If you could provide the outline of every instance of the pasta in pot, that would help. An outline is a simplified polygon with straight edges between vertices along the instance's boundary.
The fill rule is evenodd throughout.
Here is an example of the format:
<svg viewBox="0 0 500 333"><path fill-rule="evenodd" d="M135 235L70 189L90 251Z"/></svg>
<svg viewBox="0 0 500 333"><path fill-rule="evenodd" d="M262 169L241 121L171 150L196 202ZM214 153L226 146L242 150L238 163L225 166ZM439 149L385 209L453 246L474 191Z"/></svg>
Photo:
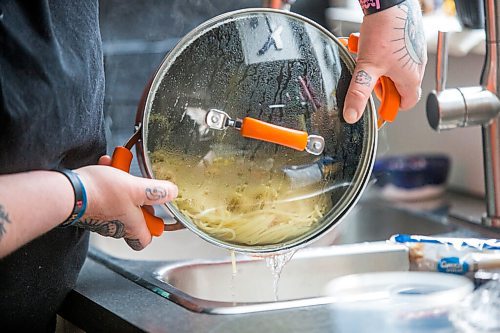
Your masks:
<svg viewBox="0 0 500 333"><path fill-rule="evenodd" d="M240 158L235 157L225 158L215 158L209 163L200 163L198 159L177 156L160 151L150 154L155 178L171 180L178 185L179 194L174 203L183 214L190 218L195 225L204 232L220 240L236 244L253 245L264 245L281 243L301 236L315 227L326 211L332 207L329 195L322 192L319 184L293 190L289 181L278 166L266 170ZM318 194L311 196L314 191Z"/></svg>

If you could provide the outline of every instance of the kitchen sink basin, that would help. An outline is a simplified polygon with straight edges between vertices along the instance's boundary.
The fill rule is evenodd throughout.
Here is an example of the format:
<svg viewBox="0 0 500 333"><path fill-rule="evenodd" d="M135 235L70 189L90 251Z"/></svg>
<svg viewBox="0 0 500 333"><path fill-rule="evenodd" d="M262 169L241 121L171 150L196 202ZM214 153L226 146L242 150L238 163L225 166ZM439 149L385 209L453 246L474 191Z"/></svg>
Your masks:
<svg viewBox="0 0 500 333"><path fill-rule="evenodd" d="M361 202L352 210L342 222L328 234L309 247L299 250L284 267L277 283L277 277L262 258L238 257L235 275L232 261L227 257L217 260L184 260L165 265L154 272L155 285L173 295L170 299L189 309L199 312L223 314L253 312L324 304L332 301L323 294L328 282L337 277L350 274L383 271L401 271L408 270L408 256L406 247L387 243L390 236L399 233L428 235L449 233L456 227L427 217L388 207L380 203L370 202Z"/></svg>
<svg viewBox="0 0 500 333"><path fill-rule="evenodd" d="M212 314L237 314L325 305L335 302L335 295L325 296L326 285L334 278L351 274L384 271L405 271L409 269L408 251L405 246L386 242L394 234L436 235L447 237L497 238L498 233L478 225L467 222L446 214L446 205L440 205L430 210L413 211L411 207L405 204L390 203L378 200L361 200L344 219L322 238L295 253L292 259L284 266L278 279L276 272L267 267L265 259L236 255L236 274L228 251L211 245L188 231L170 232L155 240L146 250L138 252L127 250L127 246L107 246L124 242L101 238L109 242L92 242L89 258L104 265L156 294L193 312Z"/></svg>
<svg viewBox="0 0 500 333"><path fill-rule="evenodd" d="M236 314L328 304L333 300L323 294L328 282L337 277L350 274L383 271L406 271L409 267L407 247L386 242L394 234L446 235L457 230L454 224L388 206L380 202L360 201L340 224L316 242L298 251L283 268L279 280L263 259L237 255L236 274L233 274L233 265L228 251L215 247L196 237L190 232L184 234L168 233L154 241L150 257L142 251L133 255L110 251L105 247L93 245L94 252L90 256L139 284L191 311L214 314ZM176 239L176 235L184 236Z"/></svg>
<svg viewBox="0 0 500 333"><path fill-rule="evenodd" d="M249 258L237 261L235 275L232 260L208 261L198 261L175 263L161 267L153 274L158 281L157 285L176 297L170 298L175 302L193 311L215 314L233 314L264 311L324 304L330 302L331 298L324 295L326 285L334 278L348 274L383 271L405 271L409 269L409 262L407 248L403 246L384 242L363 243L365 244L334 246L326 248L309 248L298 251L294 256L282 269L279 280L263 259Z"/></svg>

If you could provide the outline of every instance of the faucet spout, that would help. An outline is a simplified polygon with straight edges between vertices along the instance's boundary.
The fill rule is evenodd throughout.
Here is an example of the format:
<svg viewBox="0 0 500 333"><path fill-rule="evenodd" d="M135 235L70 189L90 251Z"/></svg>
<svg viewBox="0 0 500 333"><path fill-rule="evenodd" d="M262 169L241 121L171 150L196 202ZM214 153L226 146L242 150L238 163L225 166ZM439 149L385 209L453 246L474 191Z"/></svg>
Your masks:
<svg viewBox="0 0 500 333"><path fill-rule="evenodd" d="M428 121L431 127L438 131L443 130L478 125L482 126L483 155L485 175L486 213L483 217L483 224L500 229L500 110L498 65L499 61L499 29L498 20L500 16L500 8L497 0L484 0L486 21L486 55L479 86L445 89L447 54L446 35L440 32L437 53L438 59L436 72L437 88L428 95L426 108Z"/></svg>

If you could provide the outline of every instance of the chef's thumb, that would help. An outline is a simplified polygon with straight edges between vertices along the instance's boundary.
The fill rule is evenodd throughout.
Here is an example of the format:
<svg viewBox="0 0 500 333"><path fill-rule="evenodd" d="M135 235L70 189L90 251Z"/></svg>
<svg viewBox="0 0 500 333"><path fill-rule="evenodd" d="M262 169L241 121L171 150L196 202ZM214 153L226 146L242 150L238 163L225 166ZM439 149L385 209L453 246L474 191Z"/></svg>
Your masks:
<svg viewBox="0 0 500 333"><path fill-rule="evenodd" d="M176 185L171 182L163 180L159 180L139 178L141 181L141 186L138 187L138 197L139 199L137 203L142 206L147 205L154 205L163 204L168 202L176 198L178 194L178 189Z"/></svg>
<svg viewBox="0 0 500 333"><path fill-rule="evenodd" d="M379 77L375 70L358 62L351 80L350 84L344 103L343 115L346 122L351 124L357 122L361 117L364 111L369 98Z"/></svg>

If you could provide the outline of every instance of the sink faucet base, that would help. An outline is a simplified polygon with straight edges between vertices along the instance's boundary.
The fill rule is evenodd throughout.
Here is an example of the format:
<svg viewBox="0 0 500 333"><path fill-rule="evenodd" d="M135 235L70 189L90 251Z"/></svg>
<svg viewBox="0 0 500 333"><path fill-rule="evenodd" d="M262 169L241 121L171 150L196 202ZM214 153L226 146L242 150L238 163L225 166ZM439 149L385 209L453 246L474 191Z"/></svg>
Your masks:
<svg viewBox="0 0 500 333"><path fill-rule="evenodd" d="M482 220L483 225L490 227L499 228L500 228L500 217L494 217L484 216L483 215Z"/></svg>
<svg viewBox="0 0 500 333"><path fill-rule="evenodd" d="M486 24L486 55L481 80L481 85L474 87L445 89L447 56L447 42L446 33L439 32L438 41L436 75L436 90L431 93L427 100L427 116L431 127L437 130L441 130L478 125L482 125L482 136L485 179L486 207L486 215L482 220L483 224L491 227L500 228L500 137L499 114L500 110L498 65L499 61L499 29L498 20L500 16L500 8L497 0L484 0Z"/></svg>

